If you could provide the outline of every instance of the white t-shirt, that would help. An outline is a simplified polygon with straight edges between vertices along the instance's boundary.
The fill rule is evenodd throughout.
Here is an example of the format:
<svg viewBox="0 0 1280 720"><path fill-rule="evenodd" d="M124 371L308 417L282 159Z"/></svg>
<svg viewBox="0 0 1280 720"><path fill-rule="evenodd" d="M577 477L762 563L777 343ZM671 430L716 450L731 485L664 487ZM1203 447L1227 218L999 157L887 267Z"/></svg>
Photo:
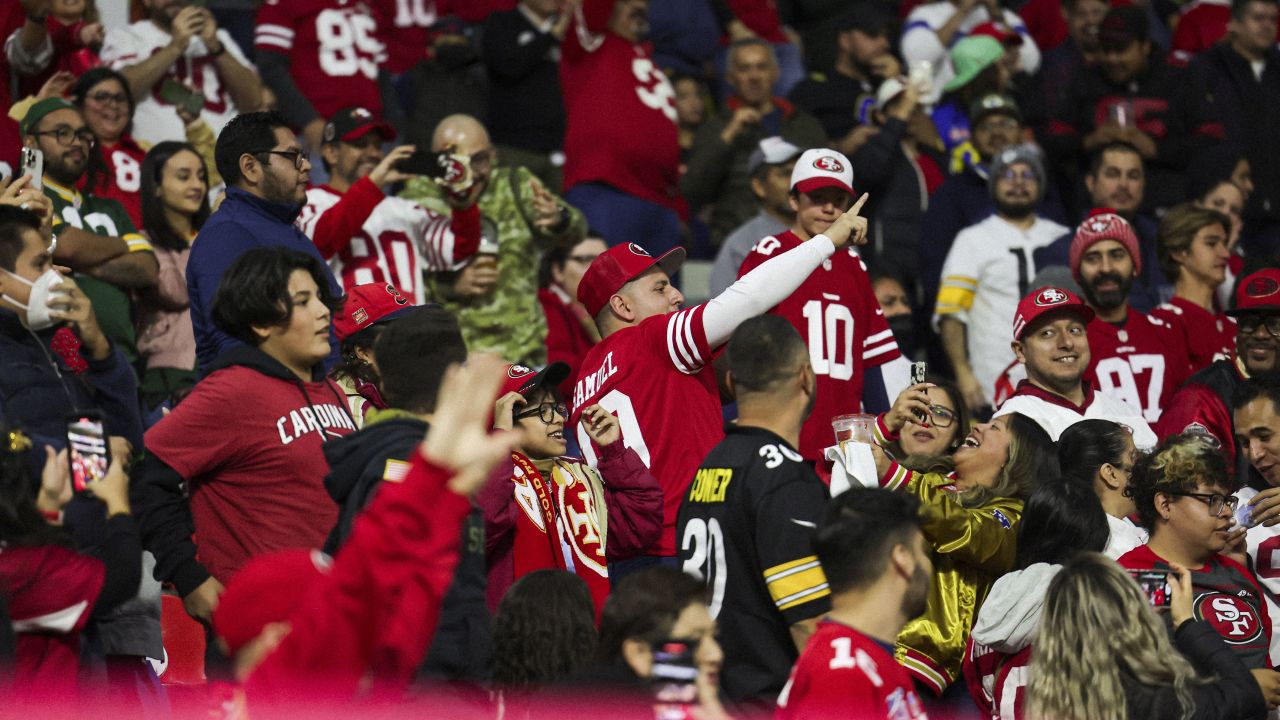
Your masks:
<svg viewBox="0 0 1280 720"><path fill-rule="evenodd" d="M989 403L993 400L996 380L1015 357L1011 348L1013 316L1019 301L1030 289L1030 283L1037 271L1033 259L1033 252L1050 244L1068 232L1068 228L1040 217L1025 231L993 215L960 231L944 263L934 322L945 316L959 320L967 325L967 346L970 364Z"/></svg>
<svg viewBox="0 0 1280 720"><path fill-rule="evenodd" d="M1127 518L1120 518L1107 514L1106 516L1110 532L1108 540L1103 552L1106 557L1115 560L1135 548L1146 543L1149 538L1147 531Z"/></svg>
<svg viewBox="0 0 1280 720"><path fill-rule="evenodd" d="M206 101L201 117L217 137L227 122L239 112L219 74L215 58L208 57L208 51L201 37L192 37L184 54L166 72L144 97L135 98L136 106L133 127L133 137L149 145L168 140L185 141L185 126L172 106L158 97L166 78L173 78L190 87L204 92ZM117 70L140 63L171 42L172 36L149 20L143 20L107 31L100 56L104 63ZM250 63L227 31L220 28L217 32L218 40L235 60L256 72L256 68Z"/></svg>
<svg viewBox="0 0 1280 720"><path fill-rule="evenodd" d="M1158 439L1142 415L1141 410L1124 401L1095 390L1081 414L1064 399L1053 401L1021 390L1011 397L993 414L993 418L1013 413L1018 413L1035 420L1048 434L1055 443L1064 431L1073 424L1084 419L1105 419L1124 425L1132 431L1133 442L1139 450L1150 451L1158 444Z"/></svg>

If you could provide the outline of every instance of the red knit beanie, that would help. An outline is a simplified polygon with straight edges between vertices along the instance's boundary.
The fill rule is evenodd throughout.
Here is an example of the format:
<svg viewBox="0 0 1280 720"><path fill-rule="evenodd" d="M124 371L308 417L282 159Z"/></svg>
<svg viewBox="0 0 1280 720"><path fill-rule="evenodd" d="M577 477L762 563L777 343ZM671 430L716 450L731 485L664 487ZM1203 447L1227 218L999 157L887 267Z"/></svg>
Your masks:
<svg viewBox="0 0 1280 720"><path fill-rule="evenodd" d="M1091 211L1088 217L1079 225L1069 249L1069 263L1072 274L1077 282L1082 282L1079 269L1083 255L1093 244L1105 240L1113 240L1123 245L1128 252L1133 262L1135 276L1141 275L1142 261L1137 237L1130 223L1110 208L1098 208Z"/></svg>

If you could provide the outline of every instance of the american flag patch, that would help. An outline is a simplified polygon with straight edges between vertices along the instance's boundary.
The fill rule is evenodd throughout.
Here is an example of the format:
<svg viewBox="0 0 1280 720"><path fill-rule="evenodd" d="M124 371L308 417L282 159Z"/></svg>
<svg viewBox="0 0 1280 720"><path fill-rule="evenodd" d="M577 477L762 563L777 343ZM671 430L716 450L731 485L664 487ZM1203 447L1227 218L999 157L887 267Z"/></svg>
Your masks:
<svg viewBox="0 0 1280 720"><path fill-rule="evenodd" d="M398 483L403 482L407 475L410 467L409 463L405 461L393 459L388 459L385 464L382 479L385 480Z"/></svg>
<svg viewBox="0 0 1280 720"><path fill-rule="evenodd" d="M1004 529L1011 529L1011 521L999 510L997 509L992 511L993 515Z"/></svg>

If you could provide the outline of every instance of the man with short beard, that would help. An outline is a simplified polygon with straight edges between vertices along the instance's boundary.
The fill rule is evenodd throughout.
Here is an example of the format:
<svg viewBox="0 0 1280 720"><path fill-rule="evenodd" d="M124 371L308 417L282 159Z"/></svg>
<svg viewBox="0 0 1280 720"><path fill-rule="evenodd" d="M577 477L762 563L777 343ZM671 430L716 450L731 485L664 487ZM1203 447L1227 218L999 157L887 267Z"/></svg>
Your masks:
<svg viewBox="0 0 1280 720"><path fill-rule="evenodd" d="M1086 302L1095 311L1095 318L1086 325L1092 357L1086 375L1096 389L1120 398L1141 409L1146 420L1151 423L1158 421L1163 407L1190 373L1185 347L1172 327L1163 321L1129 307L1129 291L1142 266L1137 237L1128 222L1115 213L1096 211L1078 227L1070 246L1070 266L1074 277L1080 285Z"/></svg>
<svg viewBox="0 0 1280 720"><path fill-rule="evenodd" d="M1280 368L1280 269L1267 268L1244 277L1237 286L1235 308L1226 312L1237 321L1236 349L1233 357L1216 361L1190 378L1175 394L1166 407L1158 428L1162 437L1187 432L1196 432L1209 435L1218 441L1227 457L1229 469L1234 467L1238 481L1248 480L1250 471L1247 453L1236 453L1231 408L1231 396L1246 379L1276 373Z"/></svg>
<svg viewBox="0 0 1280 720"><path fill-rule="evenodd" d="M113 28L107 32L101 52L102 62L126 76L129 92L136 102L132 136L148 145L167 140L182 141L186 139L183 122L174 111L172 102L160 98L166 81L176 81L204 95L204 104L199 114L216 136L237 112L252 111L259 106L262 86L256 71L227 31L219 28L211 12L200 3L177 0L143 0L146 17L124 27Z"/></svg>
<svg viewBox="0 0 1280 720"><path fill-rule="evenodd" d="M934 570L921 525L920 502L913 496L881 489L855 487L832 499L814 535L813 545L831 590L831 611L819 622L778 699L778 720L813 717L894 718L913 720L926 717L910 674L893 657L893 645L904 624L924 613Z"/></svg>
<svg viewBox="0 0 1280 720"><path fill-rule="evenodd" d="M1037 421L1055 442L1066 428L1083 419L1104 419L1124 425L1132 431L1134 446L1143 451L1155 448L1158 440L1138 407L1107 393L1097 391L1085 377L1091 354L1086 327L1095 317L1093 310L1071 292L1052 286L1047 286L1028 293L1019 303L1012 324L1014 338L1011 347L1019 362L1025 364L1027 377L1018 384L1012 396L1002 404L993 417L1017 413Z"/></svg>
<svg viewBox="0 0 1280 720"><path fill-rule="evenodd" d="M936 299L935 322L962 393L971 409L991 406L995 382L1012 358L1009 349L1013 337L1009 330L1007 310L1030 289L1029 285L1037 270L1032 260L1032 251L1046 246L1070 230L1036 214L1046 186L1043 164L1038 151L1029 146L1015 146L1004 150L991 162L989 187L997 213L959 232L943 266L941 286Z"/></svg>
<svg viewBox="0 0 1280 720"><path fill-rule="evenodd" d="M334 298L343 293L313 242L293 225L305 202L310 162L284 118L274 111L243 114L232 119L218 137L215 153L217 168L228 187L224 201L205 223L192 246L186 273L192 321L196 338L198 367L202 372L221 352L242 343L213 326L212 301L224 273L245 250L262 247L285 247L314 257L322 263ZM337 357L337 343L330 336L334 352L326 366Z"/></svg>

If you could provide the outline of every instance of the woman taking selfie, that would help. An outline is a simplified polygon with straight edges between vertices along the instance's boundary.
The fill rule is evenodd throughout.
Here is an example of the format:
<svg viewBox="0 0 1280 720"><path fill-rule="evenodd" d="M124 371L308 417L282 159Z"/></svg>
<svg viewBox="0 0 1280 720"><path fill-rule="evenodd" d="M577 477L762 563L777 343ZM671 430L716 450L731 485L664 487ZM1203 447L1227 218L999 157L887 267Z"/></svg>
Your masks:
<svg viewBox="0 0 1280 720"><path fill-rule="evenodd" d="M1033 484L1057 479L1057 457L1052 441L1037 423L1016 413L975 426L953 454L909 459L909 467L893 460L876 445L873 450L881 487L914 493L924 504L924 533L935 553L935 573L925 614L906 624L898 638L897 657L929 694L938 698L959 677L965 643L970 633L977 610L994 581L1014 567L1017 524ZM934 401L927 383L907 388L880 419L878 431L889 442L897 441L914 414L931 414ZM954 700L967 706L970 701L962 686L948 694L941 709Z"/></svg>
<svg viewBox="0 0 1280 720"><path fill-rule="evenodd" d="M1205 436L1185 434L1168 438L1153 455L1138 460L1128 487L1141 522L1151 535L1147 543L1119 557L1118 564L1130 570L1167 572L1176 564L1188 569L1195 594L1202 599L1194 605L1194 619L1209 620L1248 668L1267 668L1271 628L1262 593L1254 577L1245 565L1245 528L1236 525L1233 515L1239 500L1231 494L1233 488L1223 455L1213 441Z"/></svg>
<svg viewBox="0 0 1280 720"><path fill-rule="evenodd" d="M177 142L162 142L148 152L141 166L141 185L143 225L152 245L160 268L157 285L140 292L136 303L138 350L146 365L140 384L140 393L146 407L151 408L186 392L195 382L195 343L186 284L186 267L192 241L210 214L207 171L204 161L190 144Z"/></svg>
<svg viewBox="0 0 1280 720"><path fill-rule="evenodd" d="M931 376L922 392L926 395L929 409L924 421L912 414L907 416L901 428L896 431L899 438L892 442L887 440L882 429L886 413L882 414L875 426L876 442L886 448L891 456L908 459L906 465L912 465L910 458L926 458L953 454L968 434L970 419L968 407L957 387L951 381Z"/></svg>
<svg viewBox="0 0 1280 720"><path fill-rule="evenodd" d="M1256 670L1251 674L1207 622L1195 618L1192 608L1195 591L1189 570L1174 563L1168 578L1172 599L1167 614L1175 629L1172 637L1150 606L1147 595L1125 571L1102 555L1088 552L1068 562L1049 584L1035 645L1035 658L1030 667L1027 693L1028 718L1035 720L1117 720L1146 718L1238 720L1263 716L1280 698L1273 670Z"/></svg>

